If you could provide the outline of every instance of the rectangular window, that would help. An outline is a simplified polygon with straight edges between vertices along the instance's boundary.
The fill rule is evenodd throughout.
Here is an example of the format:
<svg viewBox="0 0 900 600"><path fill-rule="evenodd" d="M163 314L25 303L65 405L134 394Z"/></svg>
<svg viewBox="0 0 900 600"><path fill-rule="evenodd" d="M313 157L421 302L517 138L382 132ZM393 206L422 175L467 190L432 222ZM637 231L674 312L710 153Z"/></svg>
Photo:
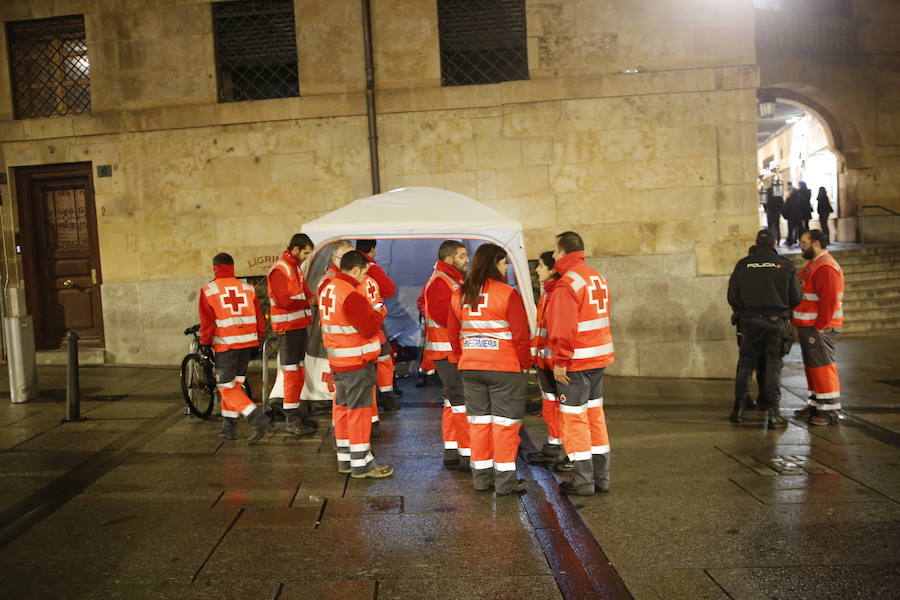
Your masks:
<svg viewBox="0 0 900 600"><path fill-rule="evenodd" d="M26 118L89 113L91 108L90 85L90 64L88 56L83 15L6 23L14 104L16 118Z"/></svg>
<svg viewBox="0 0 900 600"><path fill-rule="evenodd" d="M299 80L293 0L238 0L238 1L212 3L216 58L218 77L218 98L220 102L227 102L292 97L299 96Z"/></svg>
<svg viewBox="0 0 900 600"><path fill-rule="evenodd" d="M525 0L438 0L438 19L440 42L442 85L449 86L494 83L505 81L529 79L528 69Z"/></svg>

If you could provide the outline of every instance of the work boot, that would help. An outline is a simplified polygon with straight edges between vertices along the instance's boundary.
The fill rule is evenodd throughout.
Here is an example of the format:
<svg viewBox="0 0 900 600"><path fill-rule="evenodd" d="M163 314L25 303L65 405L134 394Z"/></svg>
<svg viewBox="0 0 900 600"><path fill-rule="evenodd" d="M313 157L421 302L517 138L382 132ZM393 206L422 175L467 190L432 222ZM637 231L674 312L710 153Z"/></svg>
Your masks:
<svg viewBox="0 0 900 600"><path fill-rule="evenodd" d="M252 444L262 439L266 434L270 432L272 428L269 420L262 410L255 409L247 415L247 420L254 430L253 434L247 438L247 442Z"/></svg>
<svg viewBox="0 0 900 600"><path fill-rule="evenodd" d="M809 418L810 425L823 426L834 424L838 422L838 418L837 411L825 410L817 410L817 412Z"/></svg>
<svg viewBox="0 0 900 600"><path fill-rule="evenodd" d="M742 413L743 409L743 398L735 398L732 411L728 419L733 423L739 423L743 421Z"/></svg>
<svg viewBox="0 0 900 600"><path fill-rule="evenodd" d="M611 453L593 454L592 456L594 479L594 484L595 492L608 492L609 488L609 474L611 459Z"/></svg>
<svg viewBox="0 0 900 600"><path fill-rule="evenodd" d="M592 496L595 490L593 485L584 487L580 489L576 488L571 482L564 482L560 484L559 488L562 493L567 495Z"/></svg>
<svg viewBox="0 0 900 600"><path fill-rule="evenodd" d="M527 461L531 464L535 464L539 465L550 464L555 462L559 459L557 457L548 455L541 452L532 452L527 455Z"/></svg>
<svg viewBox="0 0 900 600"><path fill-rule="evenodd" d="M305 426L312 429L318 429L318 424L316 420L312 418L312 407L309 402L302 402L299 411L299 418L301 423Z"/></svg>
<svg viewBox="0 0 900 600"><path fill-rule="evenodd" d="M794 416L802 418L810 418L816 414L817 410L813 405L807 405L805 408L796 410L794 412Z"/></svg>
<svg viewBox="0 0 900 600"><path fill-rule="evenodd" d="M367 472L359 474L352 474L351 477L357 479L372 478L377 479L389 477L393 475L394 471L393 467L385 465L377 465Z"/></svg>
<svg viewBox="0 0 900 600"><path fill-rule="evenodd" d="M514 485L507 491L498 491L495 493L499 496L505 495L509 495L514 493L518 494L522 493L526 491L526 483L523 479L518 479Z"/></svg>
<svg viewBox="0 0 900 600"><path fill-rule="evenodd" d="M767 413L768 419L767 427L770 429L777 429L784 428L787 426L787 422L780 414L778 402L773 402L769 405Z"/></svg>
<svg viewBox="0 0 900 600"><path fill-rule="evenodd" d="M401 410L402 407L399 399L393 391L379 391L378 405L383 412L395 412Z"/></svg>
<svg viewBox="0 0 900 600"><path fill-rule="evenodd" d="M393 392L398 398L403 396L403 391L395 384L393 388Z"/></svg>
<svg viewBox="0 0 900 600"><path fill-rule="evenodd" d="M227 440L237 440L237 429L238 419L230 417L223 417L222 426L218 434L221 437Z"/></svg>
<svg viewBox="0 0 900 600"><path fill-rule="evenodd" d="M287 423L286 431L299 437L310 435L315 433L316 429L305 426L302 422L299 409L285 409L284 412Z"/></svg>
<svg viewBox="0 0 900 600"><path fill-rule="evenodd" d="M380 421L374 421L371 426L370 435L370 439L375 439L379 437L380 429Z"/></svg>
<svg viewBox="0 0 900 600"><path fill-rule="evenodd" d="M445 448L443 458L443 465L446 467L450 467L458 465L460 462L460 457L457 449L449 448Z"/></svg>
<svg viewBox="0 0 900 600"><path fill-rule="evenodd" d="M573 462L567 457L569 456L564 456L562 460L554 465L554 470L558 472L571 472L574 467Z"/></svg>

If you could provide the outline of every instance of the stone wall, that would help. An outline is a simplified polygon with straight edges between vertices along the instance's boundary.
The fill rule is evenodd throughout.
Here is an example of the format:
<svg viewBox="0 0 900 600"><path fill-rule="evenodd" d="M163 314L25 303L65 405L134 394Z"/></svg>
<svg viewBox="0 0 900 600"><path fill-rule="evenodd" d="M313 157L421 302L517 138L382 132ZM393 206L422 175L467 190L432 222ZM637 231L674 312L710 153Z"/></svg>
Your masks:
<svg viewBox="0 0 900 600"><path fill-rule="evenodd" d="M573 228L585 236L592 262L610 279L617 358L614 374L731 377L736 353L724 295L728 272L752 240L756 225L755 160L755 64L752 2L685 1L528 0L527 9L530 80L479 86L441 88L435 4L416 0L384 0L375 4L373 17L383 188L427 184L467 194L523 222L529 255L551 248L554 233ZM173 363L184 350L181 330L193 321L197 288L209 272L208 259L219 250L233 253L241 275L261 274L301 224L370 192L359 4L296 0L301 98L216 104L209 5L200 1L20 2L0 7L0 20L10 20L85 12L92 65L93 115L12 121L6 70L0 70L0 159L7 167L75 161L114 165L112 178L94 178L100 237L107 350L114 361L132 363Z"/></svg>

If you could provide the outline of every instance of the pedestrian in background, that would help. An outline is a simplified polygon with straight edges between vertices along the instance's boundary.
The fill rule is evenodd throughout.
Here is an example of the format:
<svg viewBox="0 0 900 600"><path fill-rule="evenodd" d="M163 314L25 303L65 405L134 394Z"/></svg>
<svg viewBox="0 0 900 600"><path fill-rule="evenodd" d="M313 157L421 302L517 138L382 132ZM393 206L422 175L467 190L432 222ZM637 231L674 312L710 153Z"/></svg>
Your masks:
<svg viewBox="0 0 900 600"><path fill-rule="evenodd" d="M824 187L820 187L818 191L817 200L817 210L819 217L820 225L820 229L830 242L829 224L828 222L830 215L833 211L831 204L826 191Z"/></svg>
<svg viewBox="0 0 900 600"><path fill-rule="evenodd" d="M799 196L803 214L800 232L807 231L809 228L809 222L812 216L813 210L811 200L811 191L807 186L806 182L800 181L798 185L797 193ZM799 242L799 233L797 238Z"/></svg>
<svg viewBox="0 0 900 600"><path fill-rule="evenodd" d="M791 247L798 243L802 229L802 222L806 213L802 204L802 199L797 190L791 190L785 201L782 211L782 216L787 220L788 228L787 237L785 245Z"/></svg>

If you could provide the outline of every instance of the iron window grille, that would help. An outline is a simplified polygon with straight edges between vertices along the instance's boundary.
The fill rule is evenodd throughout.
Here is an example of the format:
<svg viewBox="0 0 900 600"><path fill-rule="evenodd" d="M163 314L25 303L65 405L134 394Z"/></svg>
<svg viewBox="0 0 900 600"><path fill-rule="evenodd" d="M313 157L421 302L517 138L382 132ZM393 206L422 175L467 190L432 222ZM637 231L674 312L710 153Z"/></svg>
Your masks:
<svg viewBox="0 0 900 600"><path fill-rule="evenodd" d="M240 0L212 3L218 83L218 98L220 102L228 102L291 97L299 96L299 80L293 0Z"/></svg>
<svg viewBox="0 0 900 600"><path fill-rule="evenodd" d="M7 27L12 85L16 118L27 118L90 113L91 108L90 85L90 62L88 56L83 15L70 16L8 23Z"/></svg>
<svg viewBox="0 0 900 600"><path fill-rule="evenodd" d="M495 83L504 81L529 79L527 53L527 40L525 6L525 0L438 0L438 17L442 79L442 86L450 86Z"/></svg>

